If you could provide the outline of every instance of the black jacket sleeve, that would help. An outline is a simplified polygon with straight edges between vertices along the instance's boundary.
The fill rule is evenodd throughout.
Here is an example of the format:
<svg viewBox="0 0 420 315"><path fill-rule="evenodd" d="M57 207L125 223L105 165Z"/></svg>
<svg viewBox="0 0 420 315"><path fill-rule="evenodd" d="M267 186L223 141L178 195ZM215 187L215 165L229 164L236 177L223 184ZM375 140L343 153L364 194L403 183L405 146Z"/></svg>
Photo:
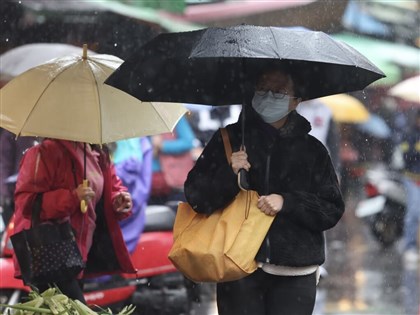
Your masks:
<svg viewBox="0 0 420 315"><path fill-rule="evenodd" d="M227 160L222 139L220 130L218 130L207 145L193 168L189 173L184 186L186 199L191 206L196 212L201 213L210 214L216 210L226 206L238 194L239 190L237 183L237 178Z"/></svg>
<svg viewBox="0 0 420 315"><path fill-rule="evenodd" d="M307 191L295 191L282 194L284 198L284 202L282 210L277 214L280 216L287 216L297 224L301 225L310 230L317 231L325 231L335 226L343 214L345 207L334 168L327 152L318 155L316 171L312 174L311 183L312 188L311 192Z"/></svg>

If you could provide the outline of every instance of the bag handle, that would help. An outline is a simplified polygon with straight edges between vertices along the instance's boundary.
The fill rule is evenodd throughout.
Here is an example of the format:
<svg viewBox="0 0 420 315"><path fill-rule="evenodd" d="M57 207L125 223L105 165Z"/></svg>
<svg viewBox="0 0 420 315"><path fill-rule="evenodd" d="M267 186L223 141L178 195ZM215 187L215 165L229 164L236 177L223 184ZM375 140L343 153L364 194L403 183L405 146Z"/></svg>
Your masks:
<svg viewBox="0 0 420 315"><path fill-rule="evenodd" d="M229 132L225 129L227 128L220 128L221 133L224 145L225 152L228 163L230 165L231 163L232 149L228 133Z"/></svg>
<svg viewBox="0 0 420 315"><path fill-rule="evenodd" d="M40 224L40 216L42 201L42 193L40 193L36 195L35 200L33 204L32 214L31 219L31 227L34 227Z"/></svg>
<svg viewBox="0 0 420 315"><path fill-rule="evenodd" d="M230 142L228 132L226 128L220 128L221 133L224 144L226 156L229 166L231 163L232 148ZM237 180L239 188L244 191L250 190L249 183L246 172L243 168L238 172L238 176ZM244 145L241 145L241 148L245 148Z"/></svg>

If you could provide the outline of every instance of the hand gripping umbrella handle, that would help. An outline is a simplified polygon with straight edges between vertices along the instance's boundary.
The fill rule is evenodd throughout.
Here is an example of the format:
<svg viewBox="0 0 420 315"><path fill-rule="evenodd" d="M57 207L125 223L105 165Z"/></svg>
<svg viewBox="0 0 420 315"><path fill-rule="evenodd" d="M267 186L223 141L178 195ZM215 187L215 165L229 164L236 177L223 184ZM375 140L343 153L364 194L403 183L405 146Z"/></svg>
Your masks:
<svg viewBox="0 0 420 315"><path fill-rule="evenodd" d="M87 209L88 207L86 202L83 198L80 203L80 208L82 213L86 213L87 211ZM88 187L88 181L89 180L85 179L83 181L83 187Z"/></svg>
<svg viewBox="0 0 420 315"><path fill-rule="evenodd" d="M246 191L250 189L249 182L248 174L246 170L244 169L240 169L238 173L238 178L237 176L238 184L239 188L244 191ZM244 143L244 139L243 142L240 148L240 150L246 151L246 149ZM244 135L244 132L243 133Z"/></svg>

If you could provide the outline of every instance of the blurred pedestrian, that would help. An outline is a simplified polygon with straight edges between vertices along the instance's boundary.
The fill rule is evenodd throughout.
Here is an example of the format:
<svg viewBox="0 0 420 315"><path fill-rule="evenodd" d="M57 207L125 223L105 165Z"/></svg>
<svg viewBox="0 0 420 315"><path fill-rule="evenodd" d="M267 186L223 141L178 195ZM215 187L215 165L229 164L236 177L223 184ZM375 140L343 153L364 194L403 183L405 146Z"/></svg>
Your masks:
<svg viewBox="0 0 420 315"><path fill-rule="evenodd" d="M241 105L219 106L214 107L202 105L187 104L187 108L190 109L191 113L188 117L191 126L197 139L200 143L200 146L203 147L207 144L215 132L220 128L224 127L229 124L236 122L240 113Z"/></svg>
<svg viewBox="0 0 420 315"><path fill-rule="evenodd" d="M227 128L233 151L230 166L227 161L220 131L216 132L189 174L184 188L187 200L195 211L208 214L229 204L239 192L237 176L240 169L245 169L248 175L250 189L255 190L261 195L257 206L262 212L276 217L256 257L260 268L252 274L240 280L217 284L217 306L220 315L261 314L312 314L314 307L319 266L325 261L323 232L336 224L343 214L344 206L335 172L327 150L321 142L309 135L310 123L295 111L299 101L299 85L293 81L286 68L272 66L264 70L257 81L250 106L244 106L241 115L246 113L245 126L245 148L241 147L242 131L242 119Z"/></svg>
<svg viewBox="0 0 420 315"><path fill-rule="evenodd" d="M185 200L183 186L188 173L192 167L194 162L191 152L195 137L187 118L182 117L176 126L174 132L151 137L153 149L152 180L152 187L151 196L149 200L150 204L164 204L169 201L177 202Z"/></svg>
<svg viewBox="0 0 420 315"><path fill-rule="evenodd" d="M241 105L218 106L214 107L202 105L188 104L186 106L190 111L190 115L188 115L188 119L195 135L196 140L194 144L193 155L194 160L197 160L206 144L208 143L215 131L229 124L236 122L241 110Z"/></svg>
<svg viewBox="0 0 420 315"><path fill-rule="evenodd" d="M353 124L347 123L340 123L340 134L339 155L341 168L340 177L340 183L341 191L347 200L355 191L356 193L359 186L359 181L358 181L361 175L359 170L360 170L359 164L362 159L360 150L356 145L356 132L354 128Z"/></svg>
<svg viewBox="0 0 420 315"><path fill-rule="evenodd" d="M400 149L403 155L404 166L403 169L405 191L406 189L407 206L404 224L403 241L404 239L404 259L407 263L419 261L419 242L418 238L420 218L420 110L416 113L414 123L408 132L405 133L400 144Z"/></svg>
<svg viewBox="0 0 420 315"><path fill-rule="evenodd" d="M303 102L300 103L296 110L301 115L309 121L311 125L311 131L308 133L318 139L328 150L335 169L338 177L340 176L341 168L341 164L339 150L340 136L338 127L333 118L332 110L326 105L319 100L316 99Z"/></svg>
<svg viewBox="0 0 420 315"><path fill-rule="evenodd" d="M125 242L130 253L134 252L144 228L145 222L145 212L151 188L152 166L153 151L150 141L146 136L142 138L136 138L117 141L113 146L115 146L112 154L113 160L117 174L127 188L132 198L132 215L124 220L120 221L120 227L121 227Z"/></svg>
<svg viewBox="0 0 420 315"><path fill-rule="evenodd" d="M115 168L111 162L105 146L101 147L84 143L52 139L45 139L38 145L28 150L25 154L20 165L15 194L14 234L30 227L33 204L38 195L42 193L42 200L40 218L42 222L53 221L69 221L74 230L77 244L87 268L76 277L56 283L60 290L65 294L74 299L84 300L82 291L83 283L81 279L86 275L100 275L118 272L131 273L135 272L129 257L118 222L131 215L132 202L131 197L115 173ZM82 213L80 207L81 200L85 200L87 204L87 213ZM84 168L90 186L86 187L80 184L84 177ZM15 256L15 276L20 278L20 268ZM48 289L45 284L33 284L41 291Z"/></svg>
<svg viewBox="0 0 420 315"><path fill-rule="evenodd" d="M38 139L34 137L20 137L16 138L14 134L6 130L2 129L0 136L0 206L2 209L3 221L7 224L13 213L13 204L14 184L7 184L6 181L8 177L17 174L20 162L24 152L37 143Z"/></svg>

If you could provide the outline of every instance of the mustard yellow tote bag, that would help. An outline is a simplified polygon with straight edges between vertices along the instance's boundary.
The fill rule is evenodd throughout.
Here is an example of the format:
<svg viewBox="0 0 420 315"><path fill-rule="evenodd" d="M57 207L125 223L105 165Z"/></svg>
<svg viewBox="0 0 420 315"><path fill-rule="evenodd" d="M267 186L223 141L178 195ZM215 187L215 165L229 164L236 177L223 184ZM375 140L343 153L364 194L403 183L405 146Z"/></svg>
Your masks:
<svg viewBox="0 0 420 315"><path fill-rule="evenodd" d="M168 256L177 269L190 279L196 282L221 282L237 280L250 274L257 269L255 257L275 217L266 215L257 208L258 196L257 192L241 190L232 202L226 207L216 211L210 215L199 214L192 209L189 204L185 202L179 204L174 225L174 242ZM229 161L232 152L226 129L221 129L226 153Z"/></svg>

